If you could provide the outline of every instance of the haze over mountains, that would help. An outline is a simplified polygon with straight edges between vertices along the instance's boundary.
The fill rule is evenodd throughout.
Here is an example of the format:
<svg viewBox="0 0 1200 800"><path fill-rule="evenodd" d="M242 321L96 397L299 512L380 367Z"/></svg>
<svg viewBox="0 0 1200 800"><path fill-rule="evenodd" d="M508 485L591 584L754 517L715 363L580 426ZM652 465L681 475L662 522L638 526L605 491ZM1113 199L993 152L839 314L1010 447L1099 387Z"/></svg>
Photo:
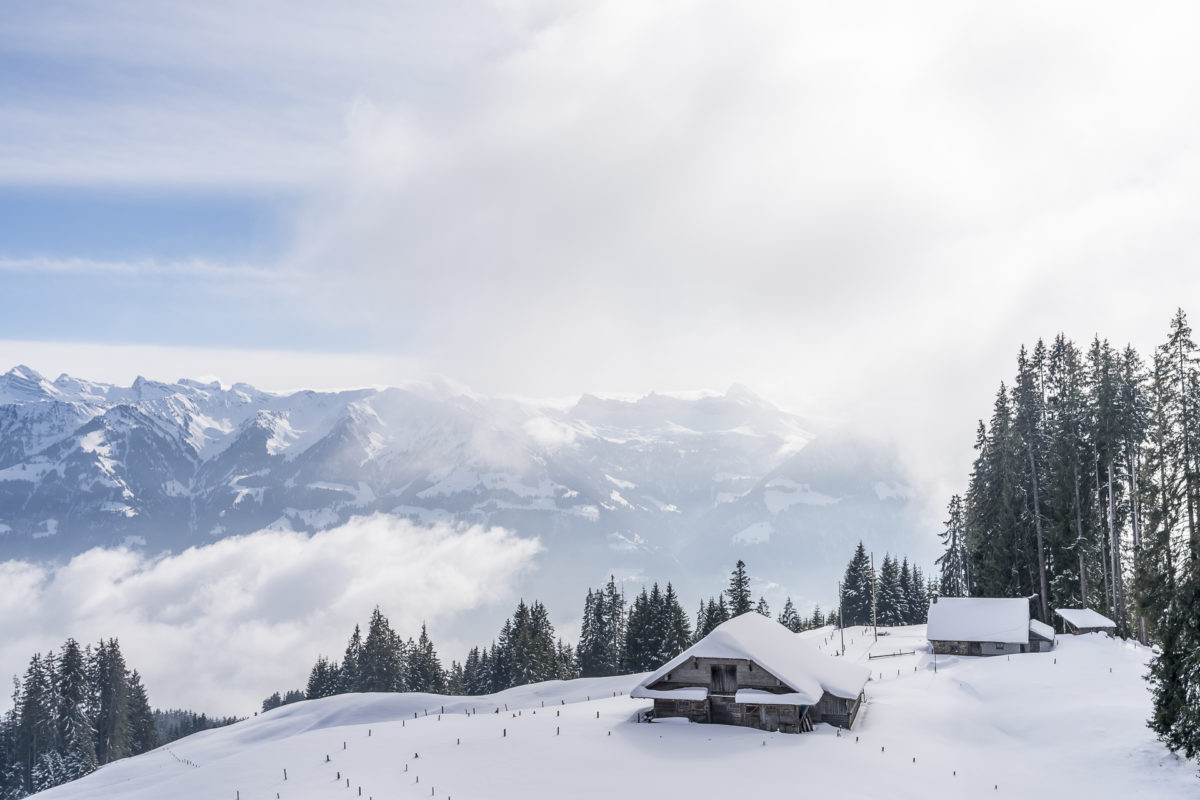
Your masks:
<svg viewBox="0 0 1200 800"><path fill-rule="evenodd" d="M63 375L52 381L23 365L0 376L0 537L6 558L64 559L94 546L123 546L171 552L270 527L312 532L340 524L354 516L385 512L425 523L444 521L503 526L543 542L535 588L540 597L577 604L583 587L614 571L620 578L673 580L691 589L696 578L719 582L738 556L754 565L764 590L832 600L835 579L860 537L879 550L927 555L932 532L918 529L911 483L897 454L839 431L825 431L736 385L723 395L672 396L652 394L633 401L585 395L570 408L475 395L446 385L416 383L397 388L275 394L243 384L137 381L125 388Z"/></svg>

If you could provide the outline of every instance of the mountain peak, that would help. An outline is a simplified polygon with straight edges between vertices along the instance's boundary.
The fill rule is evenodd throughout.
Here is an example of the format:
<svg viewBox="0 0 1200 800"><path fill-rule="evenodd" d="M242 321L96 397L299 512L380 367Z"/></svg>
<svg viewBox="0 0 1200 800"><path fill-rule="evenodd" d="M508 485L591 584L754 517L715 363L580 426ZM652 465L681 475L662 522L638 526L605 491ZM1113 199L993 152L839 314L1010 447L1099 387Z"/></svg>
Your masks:
<svg viewBox="0 0 1200 800"><path fill-rule="evenodd" d="M37 371L25 365L17 365L0 377L0 398L7 402L26 402L52 399L59 395L58 390Z"/></svg>

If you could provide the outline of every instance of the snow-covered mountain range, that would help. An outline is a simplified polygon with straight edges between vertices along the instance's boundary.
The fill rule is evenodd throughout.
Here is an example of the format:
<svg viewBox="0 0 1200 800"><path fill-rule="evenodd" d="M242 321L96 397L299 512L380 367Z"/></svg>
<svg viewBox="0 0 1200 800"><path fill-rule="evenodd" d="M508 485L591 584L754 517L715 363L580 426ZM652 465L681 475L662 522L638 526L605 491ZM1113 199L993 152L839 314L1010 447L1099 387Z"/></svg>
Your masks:
<svg viewBox="0 0 1200 800"><path fill-rule="evenodd" d="M0 543L5 557L64 558L93 546L133 545L152 552L171 551L273 526L314 532L358 515L387 512L425 522L444 520L501 525L543 541L542 563L576 589L609 573L678 581L681 574L723 575L738 556L757 564L764 580L827 579L842 567L859 537L896 553L928 548L928 533L915 530L911 483L895 453L843 434L822 430L737 386L722 395L670 396L654 394L631 401L586 395L569 408L479 395L437 384L332 392L268 393L248 385L138 379L126 388L64 376L49 380L28 367L17 367L0 377ZM812 594L829 598L832 586ZM547 594L545 571L538 587Z"/></svg>

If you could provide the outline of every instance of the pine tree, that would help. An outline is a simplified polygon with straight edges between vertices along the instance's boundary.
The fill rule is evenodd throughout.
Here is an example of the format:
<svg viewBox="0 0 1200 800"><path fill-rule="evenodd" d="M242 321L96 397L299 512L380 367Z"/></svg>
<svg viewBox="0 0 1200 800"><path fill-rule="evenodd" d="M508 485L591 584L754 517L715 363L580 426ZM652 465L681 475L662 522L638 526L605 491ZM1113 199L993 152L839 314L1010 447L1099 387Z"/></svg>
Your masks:
<svg viewBox="0 0 1200 800"><path fill-rule="evenodd" d="M949 597L965 597L969 595L968 566L966 547L965 526L966 522L962 498L957 494L951 498L948 508L948 515L943 532L940 534L945 552L936 562L941 566L940 594Z"/></svg>
<svg viewBox="0 0 1200 800"><path fill-rule="evenodd" d="M356 692L402 692L411 686L406 681L406 674L413 674L405 663L406 651L399 637L377 605L372 612L366 639L356 654L357 668ZM347 659L351 658L350 651L354 644L353 636L347 651ZM360 631L356 626L355 635Z"/></svg>
<svg viewBox="0 0 1200 800"><path fill-rule="evenodd" d="M777 619L779 623L795 633L800 632L803 628L803 623L796 611L790 596L789 596L782 611Z"/></svg>
<svg viewBox="0 0 1200 800"><path fill-rule="evenodd" d="M42 757L54 749L54 722L51 698L52 688L51 669L40 654L34 654L20 686L18 695L15 699L15 717L13 751L19 786L30 792L45 788L35 782L35 772L39 767ZM44 776L38 775L36 779L44 781Z"/></svg>
<svg viewBox="0 0 1200 800"><path fill-rule="evenodd" d="M447 694L455 696L460 696L468 694L465 688L465 673L464 666L455 660L452 660L449 668L446 673L446 680Z"/></svg>
<svg viewBox="0 0 1200 800"><path fill-rule="evenodd" d="M306 699L315 699L334 695L340 692L340 668L336 661L331 662L325 656L320 656L310 673L305 692Z"/></svg>
<svg viewBox="0 0 1200 800"><path fill-rule="evenodd" d="M87 775L98 767L95 745L95 729L89 711L92 701L88 667L83 650L75 639L71 638L64 643L57 665L57 674L55 678L57 708L55 712L55 723L58 729L56 738L62 748L64 777L68 781Z"/></svg>
<svg viewBox="0 0 1200 800"><path fill-rule="evenodd" d="M138 755L159 747L153 712L150 705L147 693L143 685L138 671L134 670L127 675L127 682L129 702L129 719L130 755Z"/></svg>
<svg viewBox="0 0 1200 800"><path fill-rule="evenodd" d="M97 701L95 720L97 738L96 751L98 762L102 765L130 755L132 745L130 725L130 699L125 662L116 639L110 639L106 642L101 641L93 653L92 678Z"/></svg>
<svg viewBox="0 0 1200 800"><path fill-rule="evenodd" d="M755 612L770 619L770 609L768 604L761 595L755 607Z"/></svg>
<svg viewBox="0 0 1200 800"><path fill-rule="evenodd" d="M753 606L749 587L750 579L746 571L746 564L739 558L731 575L725 595L728 600L729 618L736 617L753 610Z"/></svg>
<svg viewBox="0 0 1200 800"><path fill-rule="evenodd" d="M622 670L629 674L643 672L653 669L657 665L653 663L657 654L657 644L653 639L653 615L656 611L651 606L649 595L644 587L631 605L627 619L625 646L622 661Z"/></svg>
<svg viewBox="0 0 1200 800"><path fill-rule="evenodd" d="M347 645L340 668L339 685L339 693L349 693L362 691L361 686L360 661L362 656L363 646L360 627L356 625Z"/></svg>
<svg viewBox="0 0 1200 800"><path fill-rule="evenodd" d="M407 659L404 665L406 672L403 681L408 690L438 694L447 694L447 677L423 622L418 640L406 646Z"/></svg>
<svg viewBox="0 0 1200 800"><path fill-rule="evenodd" d="M860 541L848 566L842 584L843 600L842 604L846 625L863 625L870 624L872 620L872 593L870 560L862 542Z"/></svg>
<svg viewBox="0 0 1200 800"><path fill-rule="evenodd" d="M663 601L667 618L667 624L666 637L663 643L663 648L659 655L660 663L664 663L685 650L692 643L692 632L688 617L681 604L670 582L668 582Z"/></svg>

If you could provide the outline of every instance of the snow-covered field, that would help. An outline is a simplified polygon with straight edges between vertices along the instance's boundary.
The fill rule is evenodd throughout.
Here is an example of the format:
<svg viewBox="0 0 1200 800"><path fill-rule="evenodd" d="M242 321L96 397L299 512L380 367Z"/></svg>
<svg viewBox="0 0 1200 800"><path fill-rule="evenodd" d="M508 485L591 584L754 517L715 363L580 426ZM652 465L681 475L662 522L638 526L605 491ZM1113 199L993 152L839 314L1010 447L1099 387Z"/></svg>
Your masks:
<svg viewBox="0 0 1200 800"><path fill-rule="evenodd" d="M1144 725L1150 701L1143 676L1149 654L1145 648L1101 636L1061 637L1055 652L991 658L938 657L936 674L921 626L892 629L875 644L862 628L846 632L847 657L871 667L868 701L851 733L819 725L813 734L789 735L674 720L638 725L636 715L649 704L625 696L641 676L545 683L519 688L485 698L446 698L429 695L348 695L286 706L231 727L198 734L142 756L111 765L78 782L37 795L44 799L299 800L323 798L400 798L674 798L816 796L845 798L1056 797L1183 799L1200 797L1195 767L1169 754ZM804 634L816 647L833 654L840 642L829 629ZM871 659L867 655L897 652L905 655Z"/></svg>

